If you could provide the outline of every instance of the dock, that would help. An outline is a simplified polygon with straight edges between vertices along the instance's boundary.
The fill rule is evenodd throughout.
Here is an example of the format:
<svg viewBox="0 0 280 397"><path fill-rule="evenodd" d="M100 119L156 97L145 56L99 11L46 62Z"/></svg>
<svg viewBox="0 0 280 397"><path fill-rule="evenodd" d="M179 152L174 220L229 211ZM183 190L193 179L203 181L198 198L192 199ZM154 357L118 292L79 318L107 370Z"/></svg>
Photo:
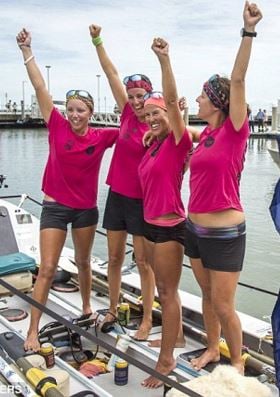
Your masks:
<svg viewBox="0 0 280 397"><path fill-rule="evenodd" d="M24 111L24 117L22 117L22 112L14 112L0 111L0 128L36 128L45 127L45 123L43 119L39 113L34 114L34 112L30 111ZM120 123L120 114L117 112L111 113L99 112L95 112L92 117L90 121L90 125L95 126L99 126L118 127ZM206 123L194 115L188 115L190 125L201 125Z"/></svg>
<svg viewBox="0 0 280 397"><path fill-rule="evenodd" d="M25 111L23 119L22 116L22 112L14 112L0 111L0 129L13 129L42 128L46 128L46 125L43 119L39 113L34 114L34 112L29 111ZM97 127L97 126L104 127L119 127L120 121L120 114L117 112L113 113L97 112L92 115L89 125ZM250 134L250 137L255 138L262 138L273 139L280 131L270 129L268 131L262 132L255 132ZM200 125L205 125L206 123L195 115L191 114L184 118L188 124L193 126ZM268 125L271 126L271 117L268 121Z"/></svg>

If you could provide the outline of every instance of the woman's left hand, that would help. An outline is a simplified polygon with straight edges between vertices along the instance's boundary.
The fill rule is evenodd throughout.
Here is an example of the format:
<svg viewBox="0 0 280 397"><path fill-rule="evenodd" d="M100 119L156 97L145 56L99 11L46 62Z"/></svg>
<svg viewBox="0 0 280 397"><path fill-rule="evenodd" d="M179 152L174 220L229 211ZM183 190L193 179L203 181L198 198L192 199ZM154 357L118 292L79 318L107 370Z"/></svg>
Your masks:
<svg viewBox="0 0 280 397"><path fill-rule="evenodd" d="M144 147L149 147L153 142L155 138L155 137L152 132L152 131L148 130L150 131L147 131L144 135L142 139L142 142Z"/></svg>

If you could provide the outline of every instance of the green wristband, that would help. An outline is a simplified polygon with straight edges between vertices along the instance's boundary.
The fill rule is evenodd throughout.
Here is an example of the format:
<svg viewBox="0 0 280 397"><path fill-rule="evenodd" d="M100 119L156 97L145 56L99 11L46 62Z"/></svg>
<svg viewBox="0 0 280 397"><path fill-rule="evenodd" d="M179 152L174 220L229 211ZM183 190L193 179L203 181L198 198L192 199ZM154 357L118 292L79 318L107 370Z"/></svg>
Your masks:
<svg viewBox="0 0 280 397"><path fill-rule="evenodd" d="M103 42L101 37L100 36L92 38L92 42L94 45L96 47L102 44Z"/></svg>

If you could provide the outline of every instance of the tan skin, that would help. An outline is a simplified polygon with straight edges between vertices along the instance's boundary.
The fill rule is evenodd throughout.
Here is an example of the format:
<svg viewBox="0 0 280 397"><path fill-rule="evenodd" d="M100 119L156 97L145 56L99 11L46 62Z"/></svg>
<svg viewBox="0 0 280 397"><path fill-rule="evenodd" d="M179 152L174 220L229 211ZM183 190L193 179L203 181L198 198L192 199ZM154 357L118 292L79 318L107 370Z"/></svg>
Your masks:
<svg viewBox="0 0 280 397"><path fill-rule="evenodd" d="M60 255L66 239L66 231L53 228L48 228L40 231L40 250L41 262L38 275L32 295L33 299L44 305L46 304L49 292L57 267ZM91 271L90 259L96 227L96 225L88 227L72 229L72 237L75 254L75 261L78 268L79 284L82 297L82 310L85 315L93 312L90 304L91 284L91 280L92 276ZM26 66L30 80L35 90L41 112L46 123L48 122L54 105L46 87L44 80L38 67L33 58ZM78 135L86 135L88 128L88 121L92 114L92 110L82 101L78 99L70 99L67 104L67 116L73 132ZM34 307L31 308L31 318L27 337L24 344L24 349L29 350L37 351L41 348L38 339L38 331L39 323L42 313ZM24 61L32 55L31 44L31 34L24 29L17 35L17 42L22 52ZM51 201L55 201L52 197L45 195L44 200Z"/></svg>
<svg viewBox="0 0 280 397"><path fill-rule="evenodd" d="M184 346L185 343L182 328L182 322L181 303L178 290L182 267L184 251L184 247L176 241L170 241L163 243L153 243L145 238L145 245L147 254L149 261L152 265L155 275L156 284L162 308L162 339L155 341L154 346L160 347L160 354L155 369L163 375L167 375L177 366L173 355L174 346ZM145 106L145 116L151 132L156 139L161 140L173 131L176 143L178 144L183 136L185 129L184 122L179 109L176 85L169 58L169 47L167 42L161 38L157 38L153 40L152 48L159 60L162 72L162 84L164 97L167 111L153 104L149 104ZM157 388L161 386L163 382L152 376L148 376L141 384L148 388ZM156 219L170 219L179 218L179 215L175 213L164 214Z"/></svg>
<svg viewBox="0 0 280 397"><path fill-rule="evenodd" d="M141 290L143 302L143 318L139 328L133 338L140 340L147 340L152 326L152 308L154 297L154 293L155 283L154 274L150 265L147 261L144 249L144 239L142 236L132 235L135 256L141 283ZM125 255L125 246L127 238L127 231L117 231L107 230L108 253L109 257L108 271L109 293L110 303L109 312L105 317L104 322L112 321L117 314L117 307L119 300L121 280L121 269ZM107 54L102 43L96 49L99 60L108 80L114 97L121 112L128 101L140 122L145 122L144 105L143 97L146 92L143 88L131 88L126 91L117 71ZM93 39L101 35L101 27L92 23L89 27L90 34ZM182 102L182 109L184 105Z"/></svg>
<svg viewBox="0 0 280 397"><path fill-rule="evenodd" d="M240 272L225 272L205 269L200 259L190 259L194 274L202 290L202 301L204 322L207 333L208 344L207 349L200 357L192 360L193 367L198 370L204 367L210 362L216 362L220 360L219 341L221 329L228 345L231 357L231 363L242 375L244 372L244 364L241 358L242 338L242 331L240 321L235 310L235 295ZM252 38L243 37L235 62L231 77L230 98L230 106L229 115L237 133L245 121L247 109L245 97L245 77L250 57L252 42ZM245 217L243 212L232 209L211 213L189 213L189 216L193 223L207 227L227 227L239 224L244 221ZM214 106L209 99L203 90L201 94L197 99L199 106L199 111L198 116L202 119L207 121L211 129L221 126L225 119L223 112ZM243 12L244 26L246 31L254 31L256 25L263 16L257 6L246 1Z"/></svg>
<svg viewBox="0 0 280 397"><path fill-rule="evenodd" d="M135 256L141 283L141 291L143 303L143 317L139 328L134 336L135 339L144 340L148 338L152 325L152 309L155 285L154 274L150 265L147 261L146 255L144 249L144 236L132 235ZM121 279L121 268L124 260L127 236L126 230L118 231L107 230L108 256L109 256L108 271L109 294L110 302L109 313L105 317L103 322L112 321L117 314L117 306L119 302ZM143 95L147 92L141 88L132 88L126 91L115 67L109 58L102 44L96 48L100 63L106 75L115 99L120 110L122 112L126 103L129 102L135 114L140 122L145 122ZM93 24L89 26L90 34L93 38L100 36L101 31L101 27Z"/></svg>

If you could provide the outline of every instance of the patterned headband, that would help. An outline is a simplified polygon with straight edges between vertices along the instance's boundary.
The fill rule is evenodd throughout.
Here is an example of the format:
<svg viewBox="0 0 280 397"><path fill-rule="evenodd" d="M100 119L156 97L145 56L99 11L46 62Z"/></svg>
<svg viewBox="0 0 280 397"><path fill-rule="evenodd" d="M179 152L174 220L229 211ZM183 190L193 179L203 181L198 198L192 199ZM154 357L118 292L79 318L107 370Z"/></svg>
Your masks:
<svg viewBox="0 0 280 397"><path fill-rule="evenodd" d="M204 83L203 88L203 89L207 95L214 106L220 109L227 114L228 114L229 110L229 98L228 94L221 83L221 79L219 75L216 74L211 77L208 81Z"/></svg>

